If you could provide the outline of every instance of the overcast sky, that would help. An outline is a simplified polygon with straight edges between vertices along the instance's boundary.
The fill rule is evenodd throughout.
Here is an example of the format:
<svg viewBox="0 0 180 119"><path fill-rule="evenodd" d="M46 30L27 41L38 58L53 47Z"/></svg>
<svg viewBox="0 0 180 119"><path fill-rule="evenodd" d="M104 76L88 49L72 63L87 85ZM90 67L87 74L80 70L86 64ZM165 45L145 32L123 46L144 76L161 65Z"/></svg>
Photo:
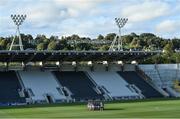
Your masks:
<svg viewBox="0 0 180 119"><path fill-rule="evenodd" d="M127 34L133 32L138 34L148 32L167 38L180 37L179 29L180 27L180 0L0 0L0 36L9 36L15 34L15 27L10 17L11 14L27 14L27 18L21 27L22 33L35 35L40 34L44 34L48 36L54 35L58 36L67 35L77 34L81 36L86 36L94 38L100 34L106 34L112 32L117 32L118 29L114 21L114 17L127 17L129 20L123 29L123 34Z"/></svg>

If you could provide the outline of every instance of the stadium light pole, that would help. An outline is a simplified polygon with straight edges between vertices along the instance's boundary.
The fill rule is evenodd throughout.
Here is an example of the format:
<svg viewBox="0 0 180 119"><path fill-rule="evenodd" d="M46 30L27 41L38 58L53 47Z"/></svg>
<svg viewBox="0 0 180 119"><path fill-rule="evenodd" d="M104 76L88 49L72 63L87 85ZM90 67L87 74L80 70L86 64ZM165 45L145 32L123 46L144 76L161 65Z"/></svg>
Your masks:
<svg viewBox="0 0 180 119"><path fill-rule="evenodd" d="M16 32L15 36L12 41L10 47L9 51L10 50L11 51L13 47L19 47L21 51L25 50L23 48L22 39L20 33L20 27L26 18L26 15L11 15L11 18L16 26ZM16 36L17 36L19 40L18 43L15 43Z"/></svg>
<svg viewBox="0 0 180 119"><path fill-rule="evenodd" d="M123 51L123 41L121 37L121 29L124 27L128 20L128 18L115 18L115 21L119 29L119 33L118 31L119 34L115 36L115 37L109 49L109 51L114 51L116 49L119 51ZM116 42L117 43L117 47L116 45L117 48L115 48Z"/></svg>

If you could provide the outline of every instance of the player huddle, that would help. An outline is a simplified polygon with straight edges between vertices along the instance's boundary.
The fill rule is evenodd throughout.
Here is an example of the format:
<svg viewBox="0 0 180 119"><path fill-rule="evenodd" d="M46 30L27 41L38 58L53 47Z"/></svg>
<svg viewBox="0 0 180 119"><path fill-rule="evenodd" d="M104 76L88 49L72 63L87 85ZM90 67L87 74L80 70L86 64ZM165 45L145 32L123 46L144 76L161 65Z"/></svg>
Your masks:
<svg viewBox="0 0 180 119"><path fill-rule="evenodd" d="M100 111L104 110L104 105L102 101L88 101L88 102L87 106L88 110L102 110Z"/></svg>

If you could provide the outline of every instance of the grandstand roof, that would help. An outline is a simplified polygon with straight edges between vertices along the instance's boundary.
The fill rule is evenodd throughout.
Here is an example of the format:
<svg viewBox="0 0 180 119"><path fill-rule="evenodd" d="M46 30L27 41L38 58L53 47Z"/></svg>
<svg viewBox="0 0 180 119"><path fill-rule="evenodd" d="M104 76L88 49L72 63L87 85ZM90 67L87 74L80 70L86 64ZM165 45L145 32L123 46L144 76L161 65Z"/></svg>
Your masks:
<svg viewBox="0 0 180 119"><path fill-rule="evenodd" d="M121 51L117 52L113 51L114 52L104 51L105 52L97 51L0 51L0 62L28 62L33 61L31 62L40 61L112 61L125 60L129 60L129 61L142 59L158 54L162 52L160 51L153 51L149 52L141 51Z"/></svg>

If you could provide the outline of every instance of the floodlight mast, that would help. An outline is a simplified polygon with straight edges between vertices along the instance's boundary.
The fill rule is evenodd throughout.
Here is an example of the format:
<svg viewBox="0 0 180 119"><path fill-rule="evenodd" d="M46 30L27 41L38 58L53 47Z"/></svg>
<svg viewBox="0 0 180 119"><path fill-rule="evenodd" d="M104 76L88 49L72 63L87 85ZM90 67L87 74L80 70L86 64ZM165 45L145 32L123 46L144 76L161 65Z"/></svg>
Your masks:
<svg viewBox="0 0 180 119"><path fill-rule="evenodd" d="M16 33L11 43L9 51L10 50L11 51L13 47L19 47L19 48L22 52L24 50L22 42L22 39L20 33L20 25L22 25L22 24L26 18L26 15L11 15L11 17L13 21L16 26ZM16 36L17 36L19 40L18 43L15 43Z"/></svg>
<svg viewBox="0 0 180 119"><path fill-rule="evenodd" d="M109 49L109 51L117 51L115 50L119 51L123 51L123 41L121 37L121 29L124 27L128 20L128 18L115 18L115 21L119 29L118 35L116 35Z"/></svg>

